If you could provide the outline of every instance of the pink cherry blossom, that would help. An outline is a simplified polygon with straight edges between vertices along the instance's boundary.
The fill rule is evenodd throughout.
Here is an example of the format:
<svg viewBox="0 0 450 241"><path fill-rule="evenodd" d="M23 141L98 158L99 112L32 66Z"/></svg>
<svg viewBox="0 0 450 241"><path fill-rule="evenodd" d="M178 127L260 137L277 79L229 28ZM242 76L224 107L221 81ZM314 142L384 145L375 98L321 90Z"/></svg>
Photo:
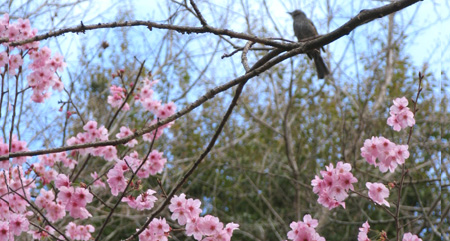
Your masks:
<svg viewBox="0 0 450 241"><path fill-rule="evenodd" d="M22 214L18 214L12 213L9 218L9 231L16 236L18 236L23 232L27 232L29 227L29 222L27 218L23 215Z"/></svg>
<svg viewBox="0 0 450 241"><path fill-rule="evenodd" d="M65 234L72 239L77 240L82 240L86 241L91 239L91 233L95 231L95 228L91 225L85 225L87 226L79 225L74 224L76 223L71 222L66 226L66 230Z"/></svg>
<svg viewBox="0 0 450 241"><path fill-rule="evenodd" d="M8 241L10 238L10 236L12 240L13 238L12 233L10 233L9 228L9 223L4 221L0 221L0 241Z"/></svg>
<svg viewBox="0 0 450 241"><path fill-rule="evenodd" d="M317 241L325 241L325 239L318 234L315 229L316 226L317 228L318 222L316 219L312 219L310 215L308 214L303 217L304 221L292 222L290 226L292 230L288 232L287 236L289 240L300 241L300 240Z"/></svg>
<svg viewBox="0 0 450 241"><path fill-rule="evenodd" d="M366 220L365 224L364 222L361 228L359 228L358 238L358 241L372 241L368 238L368 234L370 226L368 222Z"/></svg>
<svg viewBox="0 0 450 241"><path fill-rule="evenodd" d="M330 209L330 210L340 205L345 208L344 200L348 197L348 191L353 189L353 183L357 182L357 179L352 175L351 170L351 165L343 162L338 162L336 168L330 162L330 166L326 166L326 171L320 171L323 178L322 180L318 175L310 182L313 187L313 192L319 195L318 202L324 206Z"/></svg>
<svg viewBox="0 0 450 241"><path fill-rule="evenodd" d="M405 159L409 157L408 145L397 145L394 143L383 137L372 137L372 139L365 140L364 145L361 149L361 156L365 158L368 163L377 167L379 167L380 172L388 172L386 171L394 172L398 165L404 164Z"/></svg>
<svg viewBox="0 0 450 241"><path fill-rule="evenodd" d="M393 102L395 104L391 106L390 111L390 116L387 120L387 125L392 126L395 131L399 131L404 128L413 126L415 123L414 115L407 106L408 104L408 100L404 97L400 98L396 98Z"/></svg>
<svg viewBox="0 0 450 241"><path fill-rule="evenodd" d="M120 107L125 99L125 94L126 90L124 88L113 85L110 87L110 91L111 95L110 94L107 98L108 105L109 104L113 107ZM127 102L122 109L122 110L126 111L130 109L130 108Z"/></svg>
<svg viewBox="0 0 450 241"><path fill-rule="evenodd" d="M418 236L411 233L405 233L403 237L402 241L421 241L423 240L418 237Z"/></svg>
<svg viewBox="0 0 450 241"><path fill-rule="evenodd" d="M121 127L120 128L120 133L116 134L117 139L118 138L123 138L132 135L133 133L130 129L124 126L123 126ZM133 139L131 140L124 145L127 146L131 148L138 144L137 140L135 139Z"/></svg>
<svg viewBox="0 0 450 241"><path fill-rule="evenodd" d="M44 209L48 207L49 203L53 202L55 196L52 190L50 190L48 191L42 188L40 191L39 195L36 199L35 201L36 205L40 208L44 208Z"/></svg>
<svg viewBox="0 0 450 241"><path fill-rule="evenodd" d="M125 178L123 174L123 171L119 169L114 168L110 170L107 175L108 179L107 181L111 189L111 193L115 196L117 196L119 192L121 192L126 189L125 188L127 184L127 180Z"/></svg>
<svg viewBox="0 0 450 241"><path fill-rule="evenodd" d="M383 204L389 207L390 207L390 203L385 200L389 195L389 191L387 187L381 183L372 183L368 182L367 181L366 186L369 190L369 197L376 203L380 205L384 205Z"/></svg>
<svg viewBox="0 0 450 241"><path fill-rule="evenodd" d="M196 221L198 222L197 225L198 229L205 235L213 235L219 232L223 227L223 223L220 222L218 218L211 215L207 215L203 217L201 217Z"/></svg>
<svg viewBox="0 0 450 241"><path fill-rule="evenodd" d="M55 183L55 187L59 189L61 187L70 187L71 183L68 177L64 174L59 174L56 176Z"/></svg>
<svg viewBox="0 0 450 241"><path fill-rule="evenodd" d="M157 193L156 192L156 191L149 189L147 191L141 194L136 198L132 197L133 196L123 198L122 201L128 203L130 207L134 208L138 210L148 210L152 209L157 199L153 194Z"/></svg>
<svg viewBox="0 0 450 241"><path fill-rule="evenodd" d="M33 230L28 233L32 234L33 239L41 240L41 238L45 238L51 236L48 234L54 234L55 230L51 227L47 225L47 226L44 227L45 231L43 230Z"/></svg>
<svg viewBox="0 0 450 241"><path fill-rule="evenodd" d="M0 51L0 68L4 67L9 61L8 54L7 55L6 51L2 51L1 53Z"/></svg>
<svg viewBox="0 0 450 241"><path fill-rule="evenodd" d="M99 178L97 172L94 172L90 174L91 176L95 181L93 184L94 187L104 187L102 188L106 187L105 183Z"/></svg>
<svg viewBox="0 0 450 241"><path fill-rule="evenodd" d="M168 239L168 233L169 233L171 229L164 218L160 219L154 218L150 223L148 227L139 236L139 240L142 241L167 241Z"/></svg>
<svg viewBox="0 0 450 241"><path fill-rule="evenodd" d="M150 132L143 135L143 140L146 141L150 142L154 140L154 139L156 140L163 134L163 130L172 126L173 122L169 122L169 123L159 127L158 128L155 136L155 130ZM155 118L154 120L150 122L149 126L153 125L157 123L157 121Z"/></svg>

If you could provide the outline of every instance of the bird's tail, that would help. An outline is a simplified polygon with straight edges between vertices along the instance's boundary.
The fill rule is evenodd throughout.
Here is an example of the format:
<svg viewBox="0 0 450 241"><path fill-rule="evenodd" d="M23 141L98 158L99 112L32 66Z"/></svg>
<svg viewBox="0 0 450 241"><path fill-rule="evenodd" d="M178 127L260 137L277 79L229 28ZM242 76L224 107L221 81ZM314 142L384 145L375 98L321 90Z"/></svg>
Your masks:
<svg viewBox="0 0 450 241"><path fill-rule="evenodd" d="M314 51L313 56L314 61L316 68L318 76L319 79L323 79L324 77L330 73L323 59L320 54L320 51Z"/></svg>

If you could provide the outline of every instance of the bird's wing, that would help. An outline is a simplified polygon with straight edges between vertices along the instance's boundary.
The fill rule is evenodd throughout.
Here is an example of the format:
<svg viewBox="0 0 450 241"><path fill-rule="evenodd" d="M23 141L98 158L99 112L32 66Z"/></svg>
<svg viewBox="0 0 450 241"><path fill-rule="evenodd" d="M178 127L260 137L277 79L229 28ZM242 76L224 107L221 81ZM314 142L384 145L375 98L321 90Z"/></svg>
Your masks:
<svg viewBox="0 0 450 241"><path fill-rule="evenodd" d="M309 19L308 20L309 25L310 23L311 28L314 32L314 36L318 35L317 29L316 28L312 21Z"/></svg>

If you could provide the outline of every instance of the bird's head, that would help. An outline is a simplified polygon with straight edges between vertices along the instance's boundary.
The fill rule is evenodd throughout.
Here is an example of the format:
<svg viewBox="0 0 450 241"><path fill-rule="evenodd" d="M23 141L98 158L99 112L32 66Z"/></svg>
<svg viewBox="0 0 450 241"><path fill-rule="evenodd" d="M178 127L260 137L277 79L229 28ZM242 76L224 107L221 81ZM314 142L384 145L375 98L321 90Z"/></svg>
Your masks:
<svg viewBox="0 0 450 241"><path fill-rule="evenodd" d="M296 10L292 12L287 12L294 18L296 18L298 16L302 16L306 17L305 13L302 11L300 10Z"/></svg>

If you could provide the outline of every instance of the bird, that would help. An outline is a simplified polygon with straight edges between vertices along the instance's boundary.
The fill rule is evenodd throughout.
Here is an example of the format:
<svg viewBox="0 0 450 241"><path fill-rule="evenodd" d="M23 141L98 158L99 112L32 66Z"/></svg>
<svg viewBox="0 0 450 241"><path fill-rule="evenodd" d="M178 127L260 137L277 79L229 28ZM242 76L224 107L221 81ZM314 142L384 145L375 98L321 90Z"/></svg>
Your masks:
<svg viewBox="0 0 450 241"><path fill-rule="evenodd" d="M306 14L300 10L296 10L292 12L287 12L293 17L293 27L295 35L299 41L307 39L318 35L317 30L312 21L306 17ZM320 49L316 49L306 52L306 53L309 58L314 60L315 65L319 80L320 79L324 79L324 77L330 73L320 53Z"/></svg>

